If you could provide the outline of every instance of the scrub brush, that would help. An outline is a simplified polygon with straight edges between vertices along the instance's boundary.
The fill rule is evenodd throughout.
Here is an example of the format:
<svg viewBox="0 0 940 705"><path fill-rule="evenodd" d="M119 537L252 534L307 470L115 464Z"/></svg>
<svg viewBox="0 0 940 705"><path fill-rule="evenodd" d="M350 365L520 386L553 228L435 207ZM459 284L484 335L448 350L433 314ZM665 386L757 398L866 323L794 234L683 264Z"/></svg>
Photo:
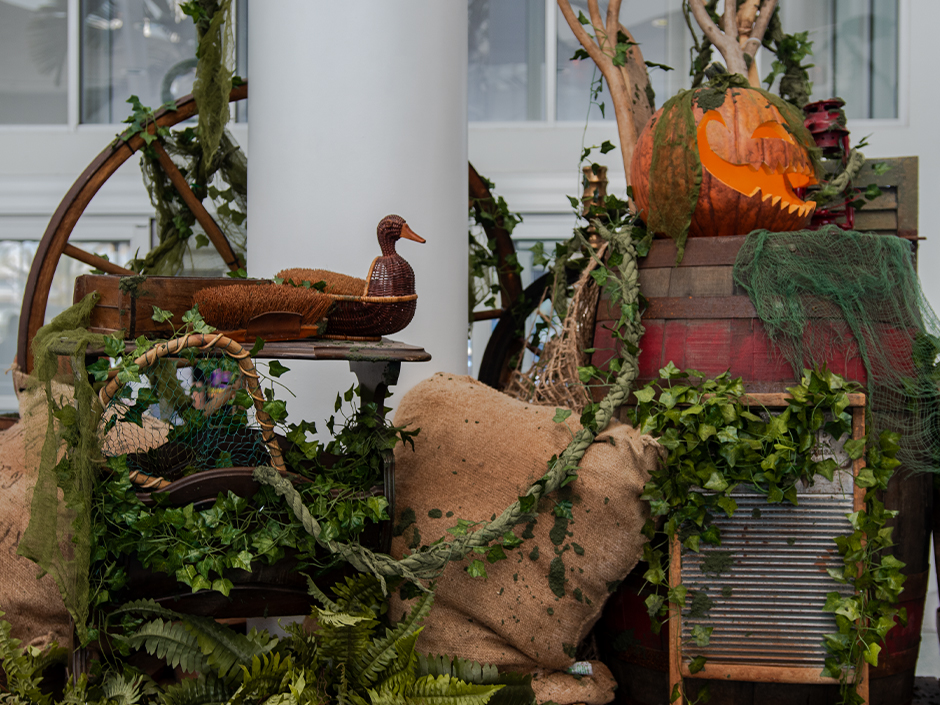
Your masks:
<svg viewBox="0 0 940 705"><path fill-rule="evenodd" d="M341 295L366 296L368 285L366 280L348 275L320 269L288 268L278 273L277 277L300 287L306 281L313 285L321 281L326 284L325 293Z"/></svg>
<svg viewBox="0 0 940 705"><path fill-rule="evenodd" d="M312 290L267 282L255 284L231 285L205 288L195 294L194 301L206 322L234 339L252 340L257 336L270 340L283 340L310 337L321 334L324 326L322 321L333 302L328 295Z"/></svg>

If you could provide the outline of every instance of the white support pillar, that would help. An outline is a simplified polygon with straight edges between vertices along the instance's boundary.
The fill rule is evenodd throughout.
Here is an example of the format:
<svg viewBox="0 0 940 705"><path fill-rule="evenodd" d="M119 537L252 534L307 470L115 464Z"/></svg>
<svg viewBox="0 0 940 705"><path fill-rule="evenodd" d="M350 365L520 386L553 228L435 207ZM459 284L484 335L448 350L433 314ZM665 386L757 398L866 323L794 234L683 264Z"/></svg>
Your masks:
<svg viewBox="0 0 940 705"><path fill-rule="evenodd" d="M467 368L467 139L466 134L467 2L432 0L360 0L350 3L315 0L280 0L249 3L250 153L248 227L248 275L269 276L286 267L324 268L365 278L372 259L380 254L375 230L382 216L399 213L427 243L399 242L398 251L415 269L419 297L414 321L393 339L425 347L434 358L430 363L404 363L391 405L411 386L439 369L464 374ZM293 371L281 378L298 398L288 400L289 419L320 422L332 414L335 395L355 383L346 363L285 361Z"/></svg>

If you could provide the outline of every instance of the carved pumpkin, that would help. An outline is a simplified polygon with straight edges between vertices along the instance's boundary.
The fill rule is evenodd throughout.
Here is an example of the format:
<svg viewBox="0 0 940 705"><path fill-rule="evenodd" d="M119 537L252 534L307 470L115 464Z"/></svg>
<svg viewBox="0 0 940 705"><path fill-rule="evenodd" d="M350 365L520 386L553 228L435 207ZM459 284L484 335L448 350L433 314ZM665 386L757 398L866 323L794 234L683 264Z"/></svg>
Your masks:
<svg viewBox="0 0 940 705"><path fill-rule="evenodd" d="M815 145L795 111L788 122L780 112L789 112L791 108L764 91L733 83L727 90L703 89L678 96L654 115L638 139L631 167L633 196L640 215L654 231L675 237L682 248L685 237L681 206L695 194L697 169L701 170L701 182L692 213L684 212L689 236L715 236L747 234L753 230L790 231L808 226L816 203L802 201L793 190L817 182L811 150ZM693 125L686 116L672 112L670 119L676 122L656 132L665 110L677 111L691 108ZM651 187L651 180L659 178L658 187ZM654 137L662 146L654 149ZM657 208L672 213L656 213ZM655 149L663 150L656 159Z"/></svg>

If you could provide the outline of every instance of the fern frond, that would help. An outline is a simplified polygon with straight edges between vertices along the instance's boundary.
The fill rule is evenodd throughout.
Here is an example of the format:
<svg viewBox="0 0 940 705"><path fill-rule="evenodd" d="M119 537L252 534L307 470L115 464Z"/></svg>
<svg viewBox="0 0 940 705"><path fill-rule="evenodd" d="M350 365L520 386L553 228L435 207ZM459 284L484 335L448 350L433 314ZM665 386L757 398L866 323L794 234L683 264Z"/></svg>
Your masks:
<svg viewBox="0 0 940 705"><path fill-rule="evenodd" d="M306 632L302 624L294 623L285 626L287 636L278 643L277 650L285 655L290 654L299 667L308 668L316 668L319 664L319 646L317 637Z"/></svg>
<svg viewBox="0 0 940 705"><path fill-rule="evenodd" d="M159 618L142 625L135 634L128 637L115 637L138 649L143 647L148 653L166 661L171 668L181 667L184 672L201 673L208 671L208 664L199 647L196 636L180 622L165 622Z"/></svg>
<svg viewBox="0 0 940 705"><path fill-rule="evenodd" d="M249 667L242 665L242 684L230 700L229 705L244 705L248 703L259 703L287 691L292 664L290 657L282 659L278 652L270 655L254 656Z"/></svg>
<svg viewBox="0 0 940 705"><path fill-rule="evenodd" d="M359 616L341 612L337 612L321 609L314 607L312 611L312 615L316 620L318 626L335 628L355 626L367 620L376 621L370 616Z"/></svg>
<svg viewBox="0 0 940 705"><path fill-rule="evenodd" d="M131 677L118 673L111 673L101 687L101 699L105 701L110 705L135 705L140 699L143 676Z"/></svg>
<svg viewBox="0 0 940 705"><path fill-rule="evenodd" d="M387 628L385 637L372 642L367 650L357 655L356 666L359 682L366 687L373 686L382 676L382 671L387 668L398 655L396 645L399 641L420 633L422 622L429 612L433 603L433 593L425 593L417 602L408 615L399 622L392 628Z"/></svg>
<svg viewBox="0 0 940 705"><path fill-rule="evenodd" d="M343 611L339 604L333 601L319 588L309 576L307 576L309 594L316 598L316 600L328 610L334 612L341 612Z"/></svg>
<svg viewBox="0 0 940 705"><path fill-rule="evenodd" d="M344 581L336 584L332 588L332 592L337 596L336 603L343 612L356 615L369 614L380 616L386 612L388 607L388 601L377 578L370 573L360 573L354 576L347 576Z"/></svg>
<svg viewBox="0 0 940 705"><path fill-rule="evenodd" d="M214 676L201 675L195 679L185 679L176 684L165 687L161 700L164 705L218 705L222 703L226 703L233 694L235 688L231 685Z"/></svg>
<svg viewBox="0 0 940 705"><path fill-rule="evenodd" d="M251 663L252 658L271 651L278 641L272 639L263 645L223 625L208 617L180 614L163 607L152 600L138 600L125 604L110 614L110 618L124 614L142 614L155 617L161 617L180 622L195 636L199 649L206 658L208 665L216 669L220 677L225 678L231 675L239 666Z"/></svg>
<svg viewBox="0 0 940 705"><path fill-rule="evenodd" d="M415 644L419 635L420 631L410 636L398 640L395 644L398 655L383 672L380 681L376 683L376 690L380 692L388 691L392 693L403 694L410 690L416 680L417 655L415 651Z"/></svg>
<svg viewBox="0 0 940 705"><path fill-rule="evenodd" d="M21 700L26 703L44 705L50 701L50 695L42 693L41 687L43 670L54 657L50 656L36 647L22 647L20 640L12 637L12 627L9 622L0 619L0 670L5 676L5 689L11 702ZM0 618L6 614L0 611Z"/></svg>
<svg viewBox="0 0 940 705"><path fill-rule="evenodd" d="M428 656L419 653L417 657L416 671L419 676L430 675L434 676L449 675L466 682L482 685L503 685L506 686L495 694L488 705L535 705L535 695L531 685L532 675L512 672L501 672L494 666L456 657L452 659L444 655Z"/></svg>
<svg viewBox="0 0 940 705"><path fill-rule="evenodd" d="M425 676L417 680L408 697L409 701L418 705L485 705L493 696L496 692L505 686L499 685L481 685L466 683L450 676L442 675L438 676Z"/></svg>

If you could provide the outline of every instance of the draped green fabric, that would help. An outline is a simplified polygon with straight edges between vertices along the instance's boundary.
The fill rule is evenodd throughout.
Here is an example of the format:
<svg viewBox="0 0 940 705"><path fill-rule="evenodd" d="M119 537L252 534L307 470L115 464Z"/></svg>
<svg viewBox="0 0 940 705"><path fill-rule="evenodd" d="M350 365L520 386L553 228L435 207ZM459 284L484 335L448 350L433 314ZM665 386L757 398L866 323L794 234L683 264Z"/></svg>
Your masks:
<svg viewBox="0 0 940 705"><path fill-rule="evenodd" d="M900 460L908 470L940 472L940 395L937 388L940 381L940 323L922 292L915 269L912 244L903 238L847 231L831 226L818 231L773 232L755 231L748 236L737 257L734 269L735 281L746 290L778 351L791 365L797 377L805 367L818 366L854 350L864 367L873 438L884 429L902 433Z"/></svg>
<svg viewBox="0 0 940 705"><path fill-rule="evenodd" d="M85 352L88 346L103 346L103 336L87 332L91 310L101 297L94 292L60 314L38 331L33 341L34 372L25 394L44 394L46 403L31 405L33 414L21 420L27 426L27 453L38 458L38 473L32 496L30 521L17 551L36 563L43 572L53 576L75 624L78 635L85 642L87 634L86 623L88 618L92 488L98 472L100 454L97 431L102 409L85 371ZM61 357L66 357L71 365L71 375L59 374ZM35 460L27 459L27 467Z"/></svg>

